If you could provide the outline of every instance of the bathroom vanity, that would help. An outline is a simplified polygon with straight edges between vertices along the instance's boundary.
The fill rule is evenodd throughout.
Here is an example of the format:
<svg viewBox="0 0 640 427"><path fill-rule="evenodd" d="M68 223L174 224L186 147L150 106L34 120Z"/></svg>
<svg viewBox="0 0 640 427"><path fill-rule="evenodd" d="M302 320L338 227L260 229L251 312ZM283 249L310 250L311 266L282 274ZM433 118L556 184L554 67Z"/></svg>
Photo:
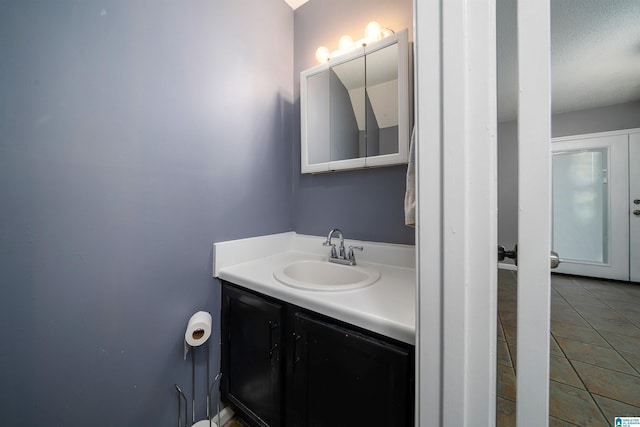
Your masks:
<svg viewBox="0 0 640 427"><path fill-rule="evenodd" d="M338 426L342 425L397 426L413 426L414 400L415 274L413 246L347 241L365 247L357 263L380 272L378 280L361 288L338 291L307 290L283 284L274 277L287 266L301 261L328 262L327 249L322 246L323 238L285 233L276 235L216 244L214 251L214 274L222 282L222 399L253 426Z"/></svg>
<svg viewBox="0 0 640 427"><path fill-rule="evenodd" d="M408 345L282 301L252 292L223 281L222 326L222 399L246 420L257 426L357 426L409 426L413 424L413 346Z"/></svg>

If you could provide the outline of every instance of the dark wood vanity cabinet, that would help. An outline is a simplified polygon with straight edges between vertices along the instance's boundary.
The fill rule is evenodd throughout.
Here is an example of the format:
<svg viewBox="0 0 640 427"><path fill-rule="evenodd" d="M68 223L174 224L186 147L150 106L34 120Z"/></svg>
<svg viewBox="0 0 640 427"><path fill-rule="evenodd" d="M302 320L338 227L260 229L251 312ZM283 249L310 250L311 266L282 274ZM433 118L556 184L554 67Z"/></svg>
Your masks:
<svg viewBox="0 0 640 427"><path fill-rule="evenodd" d="M222 400L229 405L253 426L322 427L357 426L413 426L414 414L414 346L399 342L305 309L239 288L223 281L222 344Z"/></svg>
<svg viewBox="0 0 640 427"><path fill-rule="evenodd" d="M282 304L266 300L255 295L237 288L225 285L222 294L222 317L221 321L222 337L222 399L243 414L243 418L257 426L282 426L282 394L284 373L281 349L283 322L283 308Z"/></svg>

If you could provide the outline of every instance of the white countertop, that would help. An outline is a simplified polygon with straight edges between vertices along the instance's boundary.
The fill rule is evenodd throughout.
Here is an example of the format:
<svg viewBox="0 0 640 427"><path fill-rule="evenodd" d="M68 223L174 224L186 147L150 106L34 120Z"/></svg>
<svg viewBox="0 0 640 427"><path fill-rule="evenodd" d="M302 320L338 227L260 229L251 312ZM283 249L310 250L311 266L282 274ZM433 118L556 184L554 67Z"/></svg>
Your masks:
<svg viewBox="0 0 640 427"><path fill-rule="evenodd" d="M410 344L415 345L415 293L416 289L415 250L413 246L349 240L345 239L345 245L361 245L365 251L356 253L358 265L373 267L381 272L381 278L370 286L346 291L318 291L298 289L282 284L274 278L273 273L291 262L303 260L328 260L328 249L322 246L325 237L299 235L294 232L216 243L214 247L214 276L246 288L299 306Z"/></svg>

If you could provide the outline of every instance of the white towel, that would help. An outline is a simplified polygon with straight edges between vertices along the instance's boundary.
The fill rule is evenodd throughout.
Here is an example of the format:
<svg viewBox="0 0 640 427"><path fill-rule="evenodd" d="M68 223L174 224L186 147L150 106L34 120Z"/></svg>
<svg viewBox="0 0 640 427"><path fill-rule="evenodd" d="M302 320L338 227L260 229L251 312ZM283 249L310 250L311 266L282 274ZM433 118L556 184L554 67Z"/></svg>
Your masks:
<svg viewBox="0 0 640 427"><path fill-rule="evenodd" d="M415 127L414 127L411 138L409 154L409 161L407 169L406 182L406 189L404 202L405 220L405 224L408 226L415 226L416 221L415 218L415 208L416 204L415 199L415 149L416 140Z"/></svg>

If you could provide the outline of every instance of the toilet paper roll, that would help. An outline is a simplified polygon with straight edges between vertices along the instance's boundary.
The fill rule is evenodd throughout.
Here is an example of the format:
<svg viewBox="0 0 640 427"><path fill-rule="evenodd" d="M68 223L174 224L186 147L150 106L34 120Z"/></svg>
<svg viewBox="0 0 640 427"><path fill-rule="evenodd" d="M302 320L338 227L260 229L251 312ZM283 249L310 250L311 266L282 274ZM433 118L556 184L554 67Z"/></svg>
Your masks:
<svg viewBox="0 0 640 427"><path fill-rule="evenodd" d="M185 348L184 357L186 358L189 346L194 347L200 346L208 341L211 335L212 325L212 318L210 313L204 311L200 311L193 314L189 320L187 326L185 333Z"/></svg>

